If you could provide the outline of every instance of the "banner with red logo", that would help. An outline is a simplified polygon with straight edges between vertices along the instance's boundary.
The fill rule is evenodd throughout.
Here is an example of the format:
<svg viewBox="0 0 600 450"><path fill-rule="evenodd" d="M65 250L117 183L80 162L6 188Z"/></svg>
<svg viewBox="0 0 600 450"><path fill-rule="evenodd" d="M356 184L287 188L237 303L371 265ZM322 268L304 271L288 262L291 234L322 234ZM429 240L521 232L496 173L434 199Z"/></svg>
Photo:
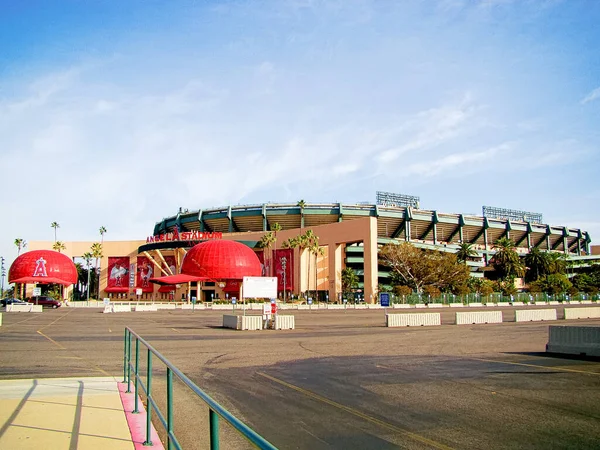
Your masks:
<svg viewBox="0 0 600 450"><path fill-rule="evenodd" d="M153 292L154 285L149 281L154 275L154 266L147 257L143 256L137 256L137 271L136 288L141 288L143 293L149 293Z"/></svg>
<svg viewBox="0 0 600 450"><path fill-rule="evenodd" d="M282 292L283 290L289 291L293 290L294 280L294 268L293 249L280 249L274 251L274 259L275 275L278 279L278 291Z"/></svg>
<svg viewBox="0 0 600 450"><path fill-rule="evenodd" d="M116 292L117 291L127 292L129 287L129 257L108 257L108 275L107 288Z"/></svg>

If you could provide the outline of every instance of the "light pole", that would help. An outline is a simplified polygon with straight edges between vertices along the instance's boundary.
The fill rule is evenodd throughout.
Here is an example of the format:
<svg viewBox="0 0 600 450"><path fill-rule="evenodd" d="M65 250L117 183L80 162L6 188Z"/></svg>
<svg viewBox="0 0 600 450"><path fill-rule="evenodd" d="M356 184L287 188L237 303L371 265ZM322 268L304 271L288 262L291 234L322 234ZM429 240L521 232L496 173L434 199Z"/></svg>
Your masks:
<svg viewBox="0 0 600 450"><path fill-rule="evenodd" d="M283 270L283 302L286 303L286 290L287 286L286 279L286 273L287 259L285 256L280 258L282 268Z"/></svg>
<svg viewBox="0 0 600 450"><path fill-rule="evenodd" d="M0 298L4 296L4 278L6 274L6 272L4 264L5 260L4 257L0 257L1 265L0 271L1 275Z"/></svg>

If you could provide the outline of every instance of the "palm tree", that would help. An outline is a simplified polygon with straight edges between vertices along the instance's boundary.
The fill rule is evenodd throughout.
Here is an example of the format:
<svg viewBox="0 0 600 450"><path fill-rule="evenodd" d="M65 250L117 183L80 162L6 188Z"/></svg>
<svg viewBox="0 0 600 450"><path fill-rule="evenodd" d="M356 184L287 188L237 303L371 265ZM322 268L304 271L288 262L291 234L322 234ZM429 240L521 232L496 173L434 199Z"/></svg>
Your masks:
<svg viewBox="0 0 600 450"><path fill-rule="evenodd" d="M99 298L99 290L100 278L100 274L98 270L98 265L99 267L98 260L103 257L102 250L102 245L99 243L93 243L91 247L91 251L92 257L96 258L96 272L98 291L98 297L96 298Z"/></svg>
<svg viewBox="0 0 600 450"><path fill-rule="evenodd" d="M58 251L60 254L61 250L65 250L66 247L64 243L60 241L56 241L52 246L53 250Z"/></svg>
<svg viewBox="0 0 600 450"><path fill-rule="evenodd" d="M51 223L51 227L54 228L54 240L56 243L57 239L57 228L61 227L60 226L56 221Z"/></svg>
<svg viewBox="0 0 600 450"><path fill-rule="evenodd" d="M107 230L104 226L99 227L99 232L101 236L101 241L100 246L101 252L103 249L103 237ZM101 260L99 263L97 260L97 264L98 276L98 278L101 272ZM97 288L98 289L97 294L98 300L100 297L100 287L99 278Z"/></svg>
<svg viewBox="0 0 600 450"><path fill-rule="evenodd" d="M258 246L263 249L263 258L265 266L267 266L268 258L268 253L273 244L275 238L273 232L268 231L264 234L258 242ZM265 274L269 275L270 270Z"/></svg>
<svg viewBox="0 0 600 450"><path fill-rule="evenodd" d="M530 282L535 281L541 277L548 274L549 270L549 265L550 261L548 253L541 251L538 247L534 247L530 249L530 251L525 258L525 264L528 269L526 276L527 281Z"/></svg>
<svg viewBox="0 0 600 450"><path fill-rule="evenodd" d="M461 262L466 262L468 258L478 256L477 251L473 248L473 244L465 242L462 242L459 246L457 253L456 251L457 260Z"/></svg>
<svg viewBox="0 0 600 450"><path fill-rule="evenodd" d="M301 221L301 225L303 223L302 218L304 214L304 208L306 204L306 203L302 198L301 200L297 202L297 206L301 207L300 208Z"/></svg>
<svg viewBox="0 0 600 450"><path fill-rule="evenodd" d="M20 255L21 248L22 249L23 249L27 247L27 243L24 239L20 238L16 238L14 242L18 249L18 255Z"/></svg>
<svg viewBox="0 0 600 450"><path fill-rule="evenodd" d="M548 274L564 274L566 270L566 258L564 254L556 252L549 252L548 255Z"/></svg>
<svg viewBox="0 0 600 450"><path fill-rule="evenodd" d="M89 302L90 288L90 264L93 257L93 255L91 252L87 252L82 255L82 256L86 262L87 270L87 280L86 287L87 295L87 299Z"/></svg>
<svg viewBox="0 0 600 450"><path fill-rule="evenodd" d="M499 273L502 278L506 278L519 277L523 276L525 272L525 268L518 254L515 249L516 247L514 243L509 239L505 237L497 240L494 246L496 252L492 259L493 266Z"/></svg>
<svg viewBox="0 0 600 450"><path fill-rule="evenodd" d="M307 291L311 290L310 289L310 270L311 256L313 252L315 245L318 246L318 238L310 228L305 234L300 236L300 247L304 249L308 250L309 254L307 260Z"/></svg>

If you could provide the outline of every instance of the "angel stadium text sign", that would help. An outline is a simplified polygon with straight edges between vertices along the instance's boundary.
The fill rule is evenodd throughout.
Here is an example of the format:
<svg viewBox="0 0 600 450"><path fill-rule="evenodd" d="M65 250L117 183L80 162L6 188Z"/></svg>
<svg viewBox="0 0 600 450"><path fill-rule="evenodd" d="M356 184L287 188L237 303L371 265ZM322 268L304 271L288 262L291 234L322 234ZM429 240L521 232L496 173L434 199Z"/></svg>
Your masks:
<svg viewBox="0 0 600 450"><path fill-rule="evenodd" d="M146 243L166 242L177 241L198 241L218 239L222 239L222 232L205 232L199 231L181 232L180 233L176 227L173 232L156 235L147 237Z"/></svg>

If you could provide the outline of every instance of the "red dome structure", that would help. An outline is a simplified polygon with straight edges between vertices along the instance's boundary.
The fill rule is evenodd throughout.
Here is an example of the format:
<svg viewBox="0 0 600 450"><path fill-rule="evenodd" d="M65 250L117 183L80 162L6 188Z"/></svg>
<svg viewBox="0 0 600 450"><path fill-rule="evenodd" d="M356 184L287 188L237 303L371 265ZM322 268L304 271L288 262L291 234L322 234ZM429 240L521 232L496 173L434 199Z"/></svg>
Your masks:
<svg viewBox="0 0 600 450"><path fill-rule="evenodd" d="M78 277L77 268L71 259L65 255L55 251L49 250L33 250L25 253L17 257L10 267L8 278L9 283L28 284L58 284L67 285L76 284Z"/></svg>
<svg viewBox="0 0 600 450"><path fill-rule="evenodd" d="M262 271L260 262L255 252L244 244L235 241L227 240L213 240L200 243L189 250L184 259L181 269L181 273L183 274L217 280L235 279L240 280L245 276L261 276Z"/></svg>

